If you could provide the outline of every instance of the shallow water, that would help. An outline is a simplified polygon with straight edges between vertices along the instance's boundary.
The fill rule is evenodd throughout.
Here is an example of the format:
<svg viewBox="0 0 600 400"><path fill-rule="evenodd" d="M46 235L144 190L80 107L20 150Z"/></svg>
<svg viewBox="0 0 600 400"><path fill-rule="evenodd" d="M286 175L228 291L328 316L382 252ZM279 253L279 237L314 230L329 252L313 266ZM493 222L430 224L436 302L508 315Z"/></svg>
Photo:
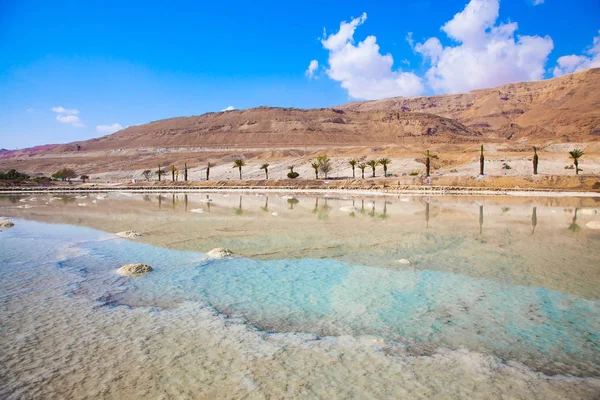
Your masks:
<svg viewBox="0 0 600 400"><path fill-rule="evenodd" d="M159 396L192 397L459 397L474 398L499 397L507 390L516 397L594 398L600 389L600 234L585 223L600 219L596 203L589 199L427 198L294 197L245 195L111 196L91 204L92 199L0 198L0 215L15 217L16 227L0 232L1 343L2 397L49 395L121 397ZM155 271L141 278L122 278L115 273L116 267L133 261L151 264ZM216 246L232 248L239 257L220 260L205 260L205 252ZM137 241L116 238L112 233L130 229L145 232ZM76 386L76 375L98 370L88 385ZM127 366L134 363L137 375L128 377ZM164 366L150 378L145 369ZM313 376L311 371L320 371L324 378ZM276 374L285 375L285 387ZM383 384L375 376L392 380Z"/></svg>

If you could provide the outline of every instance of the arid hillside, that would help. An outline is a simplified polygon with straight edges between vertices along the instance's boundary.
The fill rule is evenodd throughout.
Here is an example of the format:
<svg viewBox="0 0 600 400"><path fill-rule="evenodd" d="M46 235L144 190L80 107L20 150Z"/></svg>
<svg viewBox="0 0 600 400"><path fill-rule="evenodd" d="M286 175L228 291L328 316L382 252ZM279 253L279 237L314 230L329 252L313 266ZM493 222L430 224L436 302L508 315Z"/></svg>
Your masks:
<svg viewBox="0 0 600 400"><path fill-rule="evenodd" d="M211 175L215 179L235 179L236 172L231 169L232 160L240 158L247 161L250 180L262 177L261 163L270 162L278 172L272 176L284 177L288 165L295 165L302 178L314 176L310 164L318 154L326 153L335 160L336 176L352 176L346 162L351 157L364 161L373 158L390 157L392 161L391 172L398 175L418 173L422 165L425 148L439 155L435 173L470 176L476 173L480 145L484 144L489 162L498 164L488 173L502 175L522 175L530 172L532 146L537 146L544 164L541 174L570 174L568 152L577 147L585 151L583 172L595 174L600 168L600 69L593 69L545 81L509 84L498 87L461 94L428 97L398 98L350 103L331 108L302 110L290 108L263 107L167 119L127 128L110 135L90 140L61 145L44 145L17 151L0 151L0 171L12 168L34 175L48 175L63 167L73 168L79 173L94 175L94 179L117 180L138 177L144 169L175 165L180 169L187 165L198 178L209 161L217 164Z"/></svg>
<svg viewBox="0 0 600 400"><path fill-rule="evenodd" d="M467 93L430 97L392 98L373 101L350 103L338 107L347 111L370 112L417 112L434 114L455 120L472 130L482 133L485 137L521 141L533 141L540 139L572 141L593 140L600 138L600 69L596 68L553 79L543 81L507 84L493 89L478 90Z"/></svg>

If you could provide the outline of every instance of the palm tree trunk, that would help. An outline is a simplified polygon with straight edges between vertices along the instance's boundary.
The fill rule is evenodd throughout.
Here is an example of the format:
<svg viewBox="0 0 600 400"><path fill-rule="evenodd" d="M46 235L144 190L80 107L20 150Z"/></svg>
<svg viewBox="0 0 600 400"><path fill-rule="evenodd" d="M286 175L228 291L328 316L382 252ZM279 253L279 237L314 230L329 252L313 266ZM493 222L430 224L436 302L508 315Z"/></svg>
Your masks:
<svg viewBox="0 0 600 400"><path fill-rule="evenodd" d="M383 168L384 168L384 177L387 177L387 167L385 164Z"/></svg>
<svg viewBox="0 0 600 400"><path fill-rule="evenodd" d="M242 169L240 165L239 170L240 180L242 180Z"/></svg>
<svg viewBox="0 0 600 400"><path fill-rule="evenodd" d="M352 169L353 173L353 179L355 179L355 168L353 165Z"/></svg>
<svg viewBox="0 0 600 400"><path fill-rule="evenodd" d="M372 167L372 177L375 177L375 167Z"/></svg>
<svg viewBox="0 0 600 400"><path fill-rule="evenodd" d="M430 175L430 159L431 158L427 157L426 162L426 177L429 177Z"/></svg>
<svg viewBox="0 0 600 400"><path fill-rule="evenodd" d="M172 171L172 181L175 181L175 171Z"/></svg>
<svg viewBox="0 0 600 400"><path fill-rule="evenodd" d="M578 175L579 171L578 165L578 161L576 159L574 162L576 171L576 175Z"/></svg>
<svg viewBox="0 0 600 400"><path fill-rule="evenodd" d="M318 179L318 172L316 169L315 172L316 179Z"/></svg>
<svg viewBox="0 0 600 400"><path fill-rule="evenodd" d="M209 180L210 170L210 168L207 168L207 173L206 180Z"/></svg>
<svg viewBox="0 0 600 400"><path fill-rule="evenodd" d="M362 179L364 179L364 169L360 171L362 171Z"/></svg>
<svg viewBox="0 0 600 400"><path fill-rule="evenodd" d="M265 169L266 178L268 181L268 171L269 170Z"/></svg>

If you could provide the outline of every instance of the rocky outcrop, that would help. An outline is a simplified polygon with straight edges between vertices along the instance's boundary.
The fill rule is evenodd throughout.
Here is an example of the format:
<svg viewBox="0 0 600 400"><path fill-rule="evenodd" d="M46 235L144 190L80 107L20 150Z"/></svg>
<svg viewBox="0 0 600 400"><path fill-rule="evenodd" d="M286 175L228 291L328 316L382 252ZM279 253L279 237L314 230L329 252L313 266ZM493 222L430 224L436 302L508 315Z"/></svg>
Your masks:
<svg viewBox="0 0 600 400"><path fill-rule="evenodd" d="M136 277L144 275L147 273L152 271L154 269L150 266L145 264L139 263L129 264L124 265L117 270L117 274L128 277Z"/></svg>

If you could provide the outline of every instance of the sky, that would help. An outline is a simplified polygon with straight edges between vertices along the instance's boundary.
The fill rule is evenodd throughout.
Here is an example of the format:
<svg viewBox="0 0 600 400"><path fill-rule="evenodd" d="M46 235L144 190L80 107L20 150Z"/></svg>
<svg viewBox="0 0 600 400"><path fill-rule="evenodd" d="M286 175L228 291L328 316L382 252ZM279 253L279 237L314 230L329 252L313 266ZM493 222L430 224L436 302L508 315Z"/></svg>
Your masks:
<svg viewBox="0 0 600 400"><path fill-rule="evenodd" d="M106 135L125 127L171 117L198 115L209 112L265 106L309 108L333 106L356 100L462 92L511 82L545 79L600 65L600 0L474 0L318 1L306 0L299 2L231 0L227 2L185 1L60 1L0 0L0 148L14 149L52 143L65 143Z"/></svg>

